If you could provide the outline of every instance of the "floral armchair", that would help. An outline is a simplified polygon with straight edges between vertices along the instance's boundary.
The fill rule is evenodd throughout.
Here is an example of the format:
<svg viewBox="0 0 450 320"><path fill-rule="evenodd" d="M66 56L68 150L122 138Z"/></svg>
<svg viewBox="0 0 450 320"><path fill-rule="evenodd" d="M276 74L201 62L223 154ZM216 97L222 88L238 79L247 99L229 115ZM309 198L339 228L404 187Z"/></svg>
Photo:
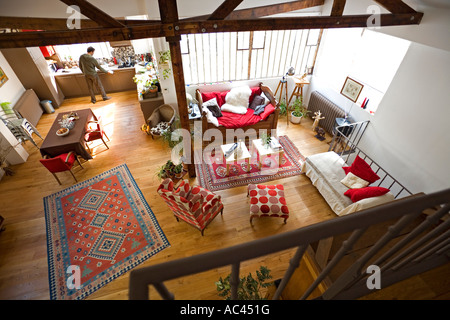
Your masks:
<svg viewBox="0 0 450 320"><path fill-rule="evenodd" d="M193 226L201 231L202 237L205 227L215 218L219 212L223 215L223 206L220 195L217 195L206 189L199 186L191 186L187 180L182 181L178 188L175 189L173 182L169 177L162 182L157 191L165 201L173 212L177 220L181 219Z"/></svg>

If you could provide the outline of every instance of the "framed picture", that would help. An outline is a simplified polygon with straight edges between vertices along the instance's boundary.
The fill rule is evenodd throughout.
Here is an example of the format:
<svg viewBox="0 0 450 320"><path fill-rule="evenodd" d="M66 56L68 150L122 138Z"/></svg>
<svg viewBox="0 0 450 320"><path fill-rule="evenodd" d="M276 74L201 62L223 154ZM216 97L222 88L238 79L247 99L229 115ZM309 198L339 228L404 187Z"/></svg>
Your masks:
<svg viewBox="0 0 450 320"><path fill-rule="evenodd" d="M363 84L360 83L348 77L347 77L343 86L340 93L349 99L354 102L356 102L363 88Z"/></svg>
<svg viewBox="0 0 450 320"><path fill-rule="evenodd" d="M1 67L0 68L0 87L2 87L4 83L7 83L5 82L9 79L8 78Z"/></svg>

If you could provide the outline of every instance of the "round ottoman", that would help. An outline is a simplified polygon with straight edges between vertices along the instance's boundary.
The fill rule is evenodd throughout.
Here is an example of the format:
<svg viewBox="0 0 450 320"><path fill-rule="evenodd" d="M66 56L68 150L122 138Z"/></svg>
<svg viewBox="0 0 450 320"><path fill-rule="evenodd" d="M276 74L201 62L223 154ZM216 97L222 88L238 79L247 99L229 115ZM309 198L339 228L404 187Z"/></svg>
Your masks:
<svg viewBox="0 0 450 320"><path fill-rule="evenodd" d="M254 217L275 217L284 218L284 224L289 216L289 210L286 204L283 185L279 184L275 185L262 185L248 184L248 193L247 195L250 199L250 222L251 224Z"/></svg>

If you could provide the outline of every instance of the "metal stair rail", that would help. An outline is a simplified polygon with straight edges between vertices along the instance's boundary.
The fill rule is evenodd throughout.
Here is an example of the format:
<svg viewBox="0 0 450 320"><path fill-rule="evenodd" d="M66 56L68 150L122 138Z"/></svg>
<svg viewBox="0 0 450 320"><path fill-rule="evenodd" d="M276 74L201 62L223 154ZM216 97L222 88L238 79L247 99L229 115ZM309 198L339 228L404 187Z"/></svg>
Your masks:
<svg viewBox="0 0 450 320"><path fill-rule="evenodd" d="M421 194L403 198L386 204L304 227L296 230L268 237L202 254L166 262L156 265L132 270L129 279L129 300L149 300L149 285L153 285L163 299L175 299L174 295L165 287L165 281L211 270L225 266L231 266L231 299L237 299L240 265L244 261L289 249L297 248L272 299L278 299L301 260L308 246L321 240L338 235L352 233L324 267L316 279L304 293L301 299L307 299L310 294L340 261L346 253L370 226L385 222L391 223L386 233L382 236L359 258L348 268L338 276L318 299L355 299L372 292L367 283L370 276L364 267L371 265L379 267L381 280L384 287L450 262L450 219L446 219L450 213L450 188L430 194ZM413 229L392 246L387 246L408 224ZM417 218L431 207L435 212L417 223Z"/></svg>

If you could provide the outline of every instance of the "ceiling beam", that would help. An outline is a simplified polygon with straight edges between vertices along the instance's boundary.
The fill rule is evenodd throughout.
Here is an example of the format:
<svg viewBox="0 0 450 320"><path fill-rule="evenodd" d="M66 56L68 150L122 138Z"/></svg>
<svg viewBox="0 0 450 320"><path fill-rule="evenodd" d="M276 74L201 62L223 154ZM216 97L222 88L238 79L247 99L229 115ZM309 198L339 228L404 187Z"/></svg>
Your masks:
<svg viewBox="0 0 450 320"><path fill-rule="evenodd" d="M22 17L8 17L0 16L0 28L14 29L37 30L67 30L67 18L44 18ZM162 23L158 20L131 20L115 19L123 25L134 25L147 24ZM89 19L81 19L80 24L81 28L98 28L103 27L96 22Z"/></svg>
<svg viewBox="0 0 450 320"><path fill-rule="evenodd" d="M59 0L69 6L74 5L79 7L80 13L104 27L123 27L124 25L115 19L85 0Z"/></svg>
<svg viewBox="0 0 450 320"><path fill-rule="evenodd" d="M295 1L270 5L244 9L239 10L235 10L229 14L226 18L228 20L246 19L250 19L273 15L276 14L284 13L308 8L323 5L325 0L298 0L300 1ZM202 15L204 16L199 16L182 19L181 21L200 20L206 20L210 18L210 15Z"/></svg>
<svg viewBox="0 0 450 320"><path fill-rule="evenodd" d="M346 2L346 0L334 0L331 13L330 15L333 16L342 16L343 14L344 9Z"/></svg>
<svg viewBox="0 0 450 320"><path fill-rule="evenodd" d="M254 8L238 10L230 14L227 19L233 20L234 19L249 19L267 16L299 10L317 6L320 6L324 4L324 0L300 0L296 1L276 4L272 5L262 6Z"/></svg>
<svg viewBox="0 0 450 320"><path fill-rule="evenodd" d="M243 0L225 0L208 18L208 20L222 20L224 19L232 13L237 6L242 3Z"/></svg>
<svg viewBox="0 0 450 320"><path fill-rule="evenodd" d="M415 13L416 11L406 4L401 0L375 0L375 2L376 2L392 13L398 14L403 13L407 14L408 13Z"/></svg>
<svg viewBox="0 0 450 320"><path fill-rule="evenodd" d="M239 20L186 21L181 20L174 23L138 25L121 28L78 29L61 31L45 31L10 33L0 34L0 48L7 48L79 43L90 42L113 41L160 37L177 37L183 34L245 31L280 30L309 29L345 28L358 27L367 27L367 22L371 15L346 15L338 17L325 16L307 17L270 18ZM418 25L424 13L417 12L410 14L380 14L380 26L411 25Z"/></svg>

